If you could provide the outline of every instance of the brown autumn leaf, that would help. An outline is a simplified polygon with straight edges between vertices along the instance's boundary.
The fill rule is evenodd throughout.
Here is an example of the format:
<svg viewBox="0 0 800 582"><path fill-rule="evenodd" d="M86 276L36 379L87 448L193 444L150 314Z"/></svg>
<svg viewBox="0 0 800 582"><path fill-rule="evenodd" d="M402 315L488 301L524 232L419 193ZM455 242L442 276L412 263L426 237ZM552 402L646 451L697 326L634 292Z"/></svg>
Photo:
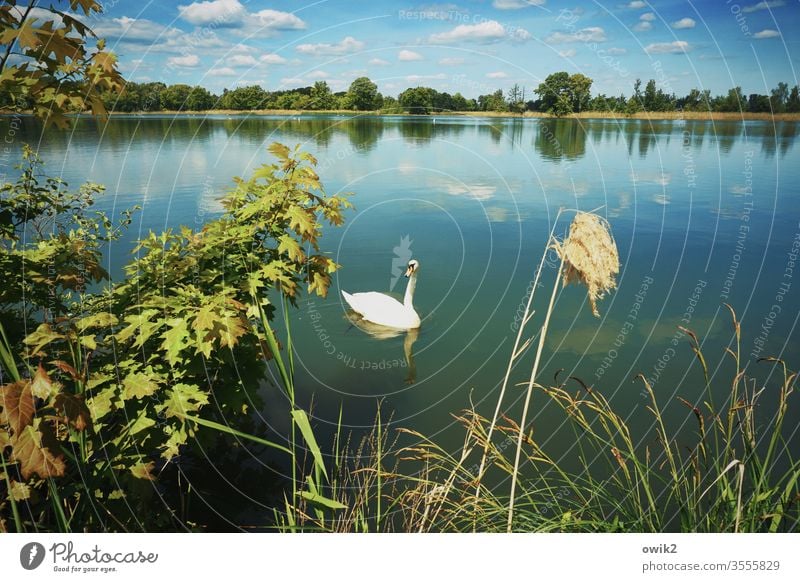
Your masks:
<svg viewBox="0 0 800 582"><path fill-rule="evenodd" d="M0 387L0 407L2 407L4 420L11 428L13 434L17 435L26 427L32 423L35 411L33 396L31 389L31 385L29 381L20 381Z"/></svg>
<svg viewBox="0 0 800 582"><path fill-rule="evenodd" d="M81 396L71 394L64 392L57 394L53 402L55 408L77 431L83 431L91 427L91 415L86 405Z"/></svg>
<svg viewBox="0 0 800 582"><path fill-rule="evenodd" d="M35 474L41 478L58 477L65 475L66 467L63 456L60 452L59 444L51 425L38 419L35 424L26 426L22 432L12 437L12 459L20 465L19 470L23 478L27 480Z"/></svg>

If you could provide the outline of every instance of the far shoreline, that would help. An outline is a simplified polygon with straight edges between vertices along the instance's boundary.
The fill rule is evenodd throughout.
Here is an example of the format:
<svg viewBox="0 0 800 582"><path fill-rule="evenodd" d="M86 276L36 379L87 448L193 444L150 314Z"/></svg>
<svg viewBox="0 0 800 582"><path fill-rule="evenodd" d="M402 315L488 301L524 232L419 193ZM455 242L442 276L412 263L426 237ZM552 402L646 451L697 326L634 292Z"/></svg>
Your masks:
<svg viewBox="0 0 800 582"><path fill-rule="evenodd" d="M495 118L526 119L601 119L663 121L689 120L706 121L751 121L796 122L800 121L800 112L787 113L721 112L677 111L659 112L641 112L630 115L622 113L598 111L590 111L569 114L561 117L543 112L528 111L522 114L509 112L487 111L449 111L426 114L392 113L376 111L330 110L296 110L280 109L258 110L241 110L213 109L212 110L192 111L180 110L136 111L126 112L112 111L107 114L111 117L120 116L153 116L198 117L217 115L240 116L290 116L310 118L326 115L337 115L351 117L413 117L421 119L447 117ZM30 112L19 112L0 110L0 116L31 116ZM70 115L94 117L90 112Z"/></svg>
<svg viewBox="0 0 800 582"><path fill-rule="evenodd" d="M417 117L421 119L439 117L468 117L561 119L607 119L666 120L744 121L758 120L763 121L800 121L800 112L796 113L711 112L685 111L653 112L642 112L631 115L613 112L593 111L574 113L560 117L542 112L527 112L520 114L509 112L485 111L452 111L427 114L393 113L383 113L378 111L328 110L237 110L214 109L202 111L179 111L167 110L140 112L110 112L110 116L137 115L147 116L162 115L193 117L212 115L229 115L284 116L311 117L323 115L344 115L352 117L368 116L383 117Z"/></svg>

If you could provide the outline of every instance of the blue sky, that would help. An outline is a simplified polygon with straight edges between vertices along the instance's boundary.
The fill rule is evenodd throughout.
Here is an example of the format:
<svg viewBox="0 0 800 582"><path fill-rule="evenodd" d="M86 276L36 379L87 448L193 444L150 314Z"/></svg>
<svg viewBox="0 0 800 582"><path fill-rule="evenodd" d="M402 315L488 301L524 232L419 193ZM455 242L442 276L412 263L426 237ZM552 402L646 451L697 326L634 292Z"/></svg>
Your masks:
<svg viewBox="0 0 800 582"><path fill-rule="evenodd" d="M719 94L738 84L745 93L766 93L780 81L798 84L800 5L799 0L620 0L616 2L573 0L463 0L451 3L323 0L312 2L246 0L164 1L104 0L105 13L91 19L92 28L119 54L121 70L130 80L198 84L213 90L256 83L271 91L309 85L325 79L335 91L346 89L355 77L369 76L384 94L395 95L409 86L423 85L472 97L519 83L530 93L549 74L556 71L580 72L594 79L593 93L629 94L635 78L656 79L661 87L683 96L692 86Z"/></svg>

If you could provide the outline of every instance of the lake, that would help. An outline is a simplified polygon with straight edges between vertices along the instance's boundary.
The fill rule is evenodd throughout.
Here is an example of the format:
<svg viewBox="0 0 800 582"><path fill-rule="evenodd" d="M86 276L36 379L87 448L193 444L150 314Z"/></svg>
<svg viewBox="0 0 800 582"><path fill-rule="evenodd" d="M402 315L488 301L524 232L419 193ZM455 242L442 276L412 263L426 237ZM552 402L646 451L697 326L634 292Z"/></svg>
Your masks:
<svg viewBox="0 0 800 582"><path fill-rule="evenodd" d="M270 160L265 148L274 141L300 145L319 159L318 171L329 193L353 192L354 209L342 228L325 228L322 245L342 266L326 299L305 298L291 315L298 385L319 429L332 434L342 409L342 423L356 435L373 425L379 401L384 422L417 430L455 449L463 437L451 415L473 404L482 414L491 416L531 280L559 208L597 209L611 224L622 261L617 290L599 303L601 318L592 317L583 287L569 286L558 295L539 381L575 376L604 393L630 423L643 444L653 437L639 373L649 377L670 421L694 431L694 417L675 397L696 402L703 387L702 371L679 324L700 336L719 398L724 400L734 366L722 352L734 337L727 302L743 321L742 353L751 373L766 380L774 368L755 360L770 355L786 358L795 369L800 363L796 326L800 315L800 270L795 270L800 240L800 159L794 122L575 120L456 117L224 116L117 116L103 124L84 117L69 131L46 130L27 117L14 137L37 146L50 171L76 186L87 180L106 184L107 194L96 206L113 213L141 204L128 236L107 252L109 271L119 277L134 240L148 232L184 224L196 227L220 214L219 198L237 177ZM416 337L376 338L349 323L339 290L402 293L406 283L400 272L411 255L421 263L414 305L424 320ZM571 450L558 416L534 397L532 426L554 458ZM268 405L261 418L279 432L286 431L285 409ZM556 268L548 269L534 304L543 315ZM534 350L528 352L512 375L513 382L527 380ZM523 390L512 387L506 411L518 417ZM563 236L571 219L565 215L554 228ZM536 331L542 320L537 315L530 329Z"/></svg>

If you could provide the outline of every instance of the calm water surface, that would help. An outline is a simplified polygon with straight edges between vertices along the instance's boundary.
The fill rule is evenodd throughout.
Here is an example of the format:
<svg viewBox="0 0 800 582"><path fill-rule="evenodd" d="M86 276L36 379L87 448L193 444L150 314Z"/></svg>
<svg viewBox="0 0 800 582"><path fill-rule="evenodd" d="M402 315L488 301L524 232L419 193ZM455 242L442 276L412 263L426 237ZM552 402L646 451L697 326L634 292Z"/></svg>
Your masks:
<svg viewBox="0 0 800 582"><path fill-rule="evenodd" d="M109 269L118 276L134 239L150 231L184 224L196 226L222 212L218 201L236 175L242 176L269 159L265 147L274 141L301 145L320 159L319 171L328 192L352 191L355 207L342 229L325 229L323 246L342 264L328 299L306 299L292 315L298 382L319 426L333 428L342 407L344 423L356 432L372 425L379 400L395 426L410 427L455 446L461 437L450 414L473 404L490 416L515 335L515 318L559 208L598 209L612 224L622 261L618 290L600 303L601 318L592 317L582 288L568 287L558 297L542 369L543 382L560 370L604 391L646 443L650 421L636 373L648 375L673 423L686 423L688 440L694 427L690 412L675 400L679 395L694 403L703 385L701 372L679 325L693 329L701 338L722 399L733 367L721 354L733 337L725 301L733 306L743 321L742 349L751 371L765 378L771 369L755 362L758 356L777 355L800 365L796 326L800 310L800 273L794 261L800 234L800 162L795 123L674 121L440 118L252 117L192 117L114 117L105 126L83 118L71 132L46 131L28 119L16 137L37 145L50 170L75 186L86 179L107 185L107 195L97 205L113 213L138 203L141 207L128 238L108 251ZM403 293L406 280L396 277L410 253L421 262L415 305L424 320L418 336L377 339L348 323L339 290ZM547 447L556 458L572 446L558 429L562 418L535 400L533 430L549 437ZM283 408L267 406L261 415L278 431L286 430ZM535 303L542 314L555 270L549 269ZM513 375L516 382L527 378L532 351ZM516 415L522 391L514 388L507 409ZM563 234L569 221L562 218L555 230ZM405 360L410 347L414 368Z"/></svg>

